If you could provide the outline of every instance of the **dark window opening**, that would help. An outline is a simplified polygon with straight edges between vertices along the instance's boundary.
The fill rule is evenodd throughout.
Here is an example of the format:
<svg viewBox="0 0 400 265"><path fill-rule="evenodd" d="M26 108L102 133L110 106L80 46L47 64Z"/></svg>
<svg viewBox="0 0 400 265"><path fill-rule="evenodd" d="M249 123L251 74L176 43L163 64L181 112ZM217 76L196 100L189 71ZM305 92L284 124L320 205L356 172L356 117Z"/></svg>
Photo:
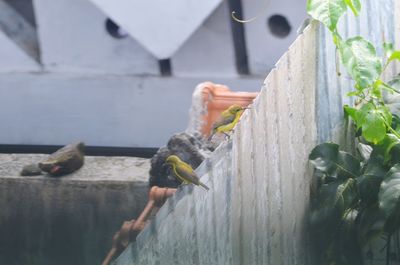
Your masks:
<svg viewBox="0 0 400 265"><path fill-rule="evenodd" d="M113 37L117 39L119 39L126 38L128 35L128 33L115 23L115 22L108 18L105 23L105 27L107 32Z"/></svg>
<svg viewBox="0 0 400 265"><path fill-rule="evenodd" d="M163 60L159 60L159 66L160 72L162 76L171 76L172 74L172 69L170 59L161 59Z"/></svg>
<svg viewBox="0 0 400 265"><path fill-rule="evenodd" d="M287 37L290 33L292 29L286 17L283 16L278 14L276 14L269 17L267 23L269 29L274 36L279 38L283 38Z"/></svg>

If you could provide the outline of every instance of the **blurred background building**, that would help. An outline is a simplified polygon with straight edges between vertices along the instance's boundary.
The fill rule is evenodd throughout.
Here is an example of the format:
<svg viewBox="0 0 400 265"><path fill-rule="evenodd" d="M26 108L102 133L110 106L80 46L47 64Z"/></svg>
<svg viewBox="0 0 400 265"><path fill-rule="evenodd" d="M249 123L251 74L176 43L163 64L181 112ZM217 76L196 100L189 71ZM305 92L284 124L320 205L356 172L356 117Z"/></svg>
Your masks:
<svg viewBox="0 0 400 265"><path fill-rule="evenodd" d="M306 16L304 8L306 0L176 0L172 1L156 0L137 1L124 0L0 0L0 122L1 126L0 145L63 145L79 139L91 146L141 148L154 148L164 145L172 134L185 130L187 125L192 92L197 84L204 81L226 84L234 91L258 91L264 78L297 35L296 31ZM230 16L234 10L237 17L247 19L258 16L254 21L245 24L234 21Z"/></svg>

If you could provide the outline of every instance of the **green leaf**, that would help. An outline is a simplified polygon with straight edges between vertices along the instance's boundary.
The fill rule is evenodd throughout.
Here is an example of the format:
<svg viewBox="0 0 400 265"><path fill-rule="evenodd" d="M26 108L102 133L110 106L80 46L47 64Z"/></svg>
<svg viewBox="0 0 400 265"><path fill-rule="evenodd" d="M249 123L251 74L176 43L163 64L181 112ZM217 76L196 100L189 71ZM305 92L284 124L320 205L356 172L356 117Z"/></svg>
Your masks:
<svg viewBox="0 0 400 265"><path fill-rule="evenodd" d="M382 90L384 82L379 79L374 83L372 91L372 93L375 97L380 99L381 97L382 99Z"/></svg>
<svg viewBox="0 0 400 265"><path fill-rule="evenodd" d="M383 164L387 164L391 159L391 153L392 149L396 146L400 146L400 139L398 139L395 135L388 133L383 140L376 145L374 149L373 154L379 154L384 158L383 163Z"/></svg>
<svg viewBox="0 0 400 265"><path fill-rule="evenodd" d="M393 116L389 109L385 106L385 105L381 104L377 106L377 111L380 112L385 121L386 124L390 126L392 123Z"/></svg>
<svg viewBox="0 0 400 265"><path fill-rule="evenodd" d="M354 121L357 121L357 114L358 110L355 108L351 107L347 105L344 106L344 111L346 115L350 116Z"/></svg>
<svg viewBox="0 0 400 265"><path fill-rule="evenodd" d="M379 207L383 212L386 219L385 227L385 231L391 234L400 227L400 168L400 164L395 164L389 171L381 184L379 194Z"/></svg>
<svg viewBox="0 0 400 265"><path fill-rule="evenodd" d="M361 9L361 5L360 0L345 0L346 5L351 9L355 16L358 16Z"/></svg>
<svg viewBox="0 0 400 265"><path fill-rule="evenodd" d="M391 125L393 129L399 133L400 133L400 117L398 115L394 114L392 114L392 123Z"/></svg>
<svg viewBox="0 0 400 265"><path fill-rule="evenodd" d="M387 64L394 60L400 60L400 51L396 50L394 50L394 45L391 43L384 43L383 46L385 53L386 57L388 58L387 63Z"/></svg>
<svg viewBox="0 0 400 265"><path fill-rule="evenodd" d="M382 179L384 178L388 169L384 167L383 163L383 159L384 159L379 153L373 152L372 152L368 161L364 165L362 169L363 175L371 175L376 176Z"/></svg>
<svg viewBox="0 0 400 265"><path fill-rule="evenodd" d="M395 164L400 163L400 144L398 144L394 146L393 147L390 153L391 157L390 163Z"/></svg>
<svg viewBox="0 0 400 265"><path fill-rule="evenodd" d="M391 124L391 114L388 109L383 106L376 107L371 103L365 103L361 108L356 114L356 121L357 127L362 129L362 136L368 141L376 144L384 139L386 135L387 128L386 124Z"/></svg>
<svg viewBox="0 0 400 265"><path fill-rule="evenodd" d="M386 132L386 126L382 118L379 113L375 110L371 110L365 117L365 120L362 126L362 134L363 136L366 140L375 144L384 139Z"/></svg>
<svg viewBox="0 0 400 265"><path fill-rule="evenodd" d="M374 175L364 175L358 178L357 177L358 184L358 188L360 193L360 197L363 202L364 203L368 205L375 203L378 197L379 190L379 186L382 181L382 177L381 177Z"/></svg>
<svg viewBox="0 0 400 265"><path fill-rule="evenodd" d="M363 160L364 161L368 161L370 159L371 155L373 149L372 146L366 144L360 143L358 143L357 148L358 151L360 155Z"/></svg>
<svg viewBox="0 0 400 265"><path fill-rule="evenodd" d="M352 155L342 151L339 151L339 147L337 144L329 143L324 143L315 147L311 152L309 156L310 162L319 170L331 177L342 179L352 178L356 177L360 175L360 161Z"/></svg>
<svg viewBox="0 0 400 265"><path fill-rule="evenodd" d="M363 168L363 175L357 179L358 190L363 204L367 205L371 205L377 202L380 185L386 173L386 169L383 165L383 158L380 156L376 156L372 154L370 158Z"/></svg>
<svg viewBox="0 0 400 265"><path fill-rule="evenodd" d="M308 14L312 16L315 19L321 22L332 31L335 31L339 18L345 13L346 9L346 3L342 0L307 0L307 10Z"/></svg>
<svg viewBox="0 0 400 265"><path fill-rule="evenodd" d="M358 37L351 38L341 43L339 48L341 56L342 61L345 67L350 75L356 82L359 88L364 89L373 85L379 77L382 72L382 65L379 57L377 56L375 48L372 44L361 37L357 36Z"/></svg>
<svg viewBox="0 0 400 265"><path fill-rule="evenodd" d="M373 240L377 238L382 234L384 227L385 219L382 212L379 208L378 202L375 204L370 206L362 209L358 216L356 221L357 223L357 233L359 236L358 242L360 242L362 247L367 245Z"/></svg>
<svg viewBox="0 0 400 265"><path fill-rule="evenodd" d="M372 91L374 95L380 99L383 98L382 95L383 90L385 90L392 94L398 91L395 88L379 79L378 79L373 86L373 91Z"/></svg>
<svg viewBox="0 0 400 265"><path fill-rule="evenodd" d="M355 90L357 91L352 91L347 93L346 95L349 97L354 96L360 96L362 92L363 91L361 91Z"/></svg>
<svg viewBox="0 0 400 265"><path fill-rule="evenodd" d="M400 116L400 94L399 96L400 88L400 76L398 76L394 79L392 80L387 84L398 94L383 93L383 99L386 105L394 115Z"/></svg>
<svg viewBox="0 0 400 265"><path fill-rule="evenodd" d="M322 185L317 196L315 205L313 208L311 215L311 224L316 227L323 230L331 228L340 222L341 219L345 217L345 212L353 207L358 198L356 182L354 179L350 178L343 181L337 181Z"/></svg>
<svg viewBox="0 0 400 265"><path fill-rule="evenodd" d="M338 230L335 238L336 254L336 264L345 265L363 265L363 257L360 245L358 242L358 236L357 232L356 219L359 214L357 210L350 210L342 220L342 222Z"/></svg>
<svg viewBox="0 0 400 265"><path fill-rule="evenodd" d="M358 180L357 181L358 187L360 193L360 197L362 201L363 204L370 205L375 204L378 198L379 189L379 185L381 184L383 178L379 176L373 175L364 175L356 179Z"/></svg>
<svg viewBox="0 0 400 265"><path fill-rule="evenodd" d="M393 52L389 58L388 60L389 62L395 60L400 60L400 51L396 51L398 50L394 51Z"/></svg>
<svg viewBox="0 0 400 265"><path fill-rule="evenodd" d="M385 53L386 57L389 58L390 58L390 57L392 54L394 50L394 46L393 43L389 43L385 42L384 44L383 42L383 46Z"/></svg>

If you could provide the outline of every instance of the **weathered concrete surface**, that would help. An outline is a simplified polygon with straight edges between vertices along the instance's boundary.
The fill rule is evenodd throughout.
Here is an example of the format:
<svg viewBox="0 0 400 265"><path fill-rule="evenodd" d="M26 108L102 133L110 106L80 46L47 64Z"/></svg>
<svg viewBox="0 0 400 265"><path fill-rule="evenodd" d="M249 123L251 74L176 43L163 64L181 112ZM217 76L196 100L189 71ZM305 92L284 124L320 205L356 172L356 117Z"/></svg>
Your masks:
<svg viewBox="0 0 400 265"><path fill-rule="evenodd" d="M117 231L124 220L129 220L138 216L147 201L149 160L140 158L120 157L86 157L85 165L79 170L73 174L58 178L45 176L29 177L18 177L20 171L24 165L40 161L48 155L29 154L25 155L5 154L0 154L0 264L19 265L77 265L100 264L102 259L110 248L112 235Z"/></svg>
<svg viewBox="0 0 400 265"><path fill-rule="evenodd" d="M261 90L251 109L245 112L235 131L232 141L221 146L196 171L206 185L210 187L209 192L190 186L185 187L167 201L156 217L138 237L136 242L116 260L116 265L187 264L205 265L216 264L253 265L309 265L316 264L309 237L308 212L312 172L308 164L308 153L318 142L339 139L343 120L342 103L349 102L344 95L353 87L347 77L337 73L334 51L325 29L313 22L296 40L267 77ZM347 16L348 23L344 31L351 36L357 31L376 43L381 36L378 27L383 28L386 40L393 40L399 35L398 18L382 18L394 9L399 14L400 1L365 1L362 21ZM372 23L371 14L379 14L380 23Z"/></svg>
<svg viewBox="0 0 400 265"><path fill-rule="evenodd" d="M309 189L312 175L308 167L307 157L317 140L316 111L316 80L307 74L316 69L316 61L311 58L316 58L316 50L307 48L316 46L316 25L300 36L266 79L259 95L250 109L244 113L231 142L223 143L196 171L203 181L211 190L207 192L194 186L187 186L179 190L175 196L169 199L152 222L138 237L136 242L116 261L117 265L186 264L212 265L217 264L250 265L269 265L314 264L308 236L307 215L309 200Z"/></svg>

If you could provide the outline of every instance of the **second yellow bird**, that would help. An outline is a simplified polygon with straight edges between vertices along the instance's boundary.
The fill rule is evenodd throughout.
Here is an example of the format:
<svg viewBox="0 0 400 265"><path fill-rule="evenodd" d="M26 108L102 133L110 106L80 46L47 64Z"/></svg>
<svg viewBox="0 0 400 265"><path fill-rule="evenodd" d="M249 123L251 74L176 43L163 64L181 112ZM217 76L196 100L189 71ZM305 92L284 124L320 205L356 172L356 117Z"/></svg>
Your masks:
<svg viewBox="0 0 400 265"><path fill-rule="evenodd" d="M206 189L206 190L210 190L209 189L206 185L201 182L200 181L198 177L190 165L181 160L178 156L174 155L170 155L166 160L166 164L171 166L173 175L184 184L194 184L198 186L199 185Z"/></svg>
<svg viewBox="0 0 400 265"><path fill-rule="evenodd" d="M238 122L243 112L246 108L242 107L238 105L233 105L221 113L221 117L213 124L211 135L209 136L208 140L211 140L214 134L217 133L223 133L227 135L226 133L232 130Z"/></svg>

